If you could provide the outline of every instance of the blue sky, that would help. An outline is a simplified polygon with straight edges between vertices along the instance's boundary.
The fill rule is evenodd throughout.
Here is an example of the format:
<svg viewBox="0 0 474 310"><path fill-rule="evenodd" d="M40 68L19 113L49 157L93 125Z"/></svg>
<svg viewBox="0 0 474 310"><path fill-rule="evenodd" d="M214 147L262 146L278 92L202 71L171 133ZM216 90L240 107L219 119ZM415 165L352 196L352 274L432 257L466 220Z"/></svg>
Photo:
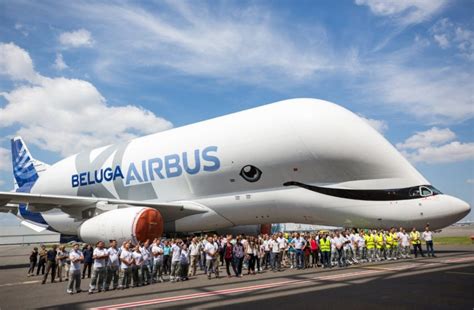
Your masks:
<svg viewBox="0 0 474 310"><path fill-rule="evenodd" d="M419 0L415 1L364 0L346 1L172 1L115 2L50 1L0 1L0 190L10 190L12 185L8 138L20 134L36 157L49 164L81 150L175 127L288 98L311 97L335 102L363 116L391 142L439 189L474 204L474 32L474 1Z"/></svg>

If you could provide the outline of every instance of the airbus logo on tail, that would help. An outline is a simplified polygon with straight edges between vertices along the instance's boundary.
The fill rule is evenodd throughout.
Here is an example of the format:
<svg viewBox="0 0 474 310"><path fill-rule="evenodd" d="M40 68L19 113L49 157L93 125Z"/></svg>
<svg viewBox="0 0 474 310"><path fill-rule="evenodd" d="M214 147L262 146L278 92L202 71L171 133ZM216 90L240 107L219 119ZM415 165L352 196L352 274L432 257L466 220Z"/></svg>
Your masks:
<svg viewBox="0 0 474 310"><path fill-rule="evenodd" d="M196 174L202 171L211 172L220 169L220 161L216 154L218 149L217 146L209 146L201 150L197 149L190 154L184 152L180 154L170 154L163 157L159 157L143 160L138 163L131 162L126 170L126 175L122 174L122 169L120 165L113 167L102 168L97 170L77 173L71 176L71 183L73 188L92 185L107 182L114 181L119 178L124 179L126 186L141 183L146 183L161 179L177 177L181 176L184 172L190 175Z"/></svg>

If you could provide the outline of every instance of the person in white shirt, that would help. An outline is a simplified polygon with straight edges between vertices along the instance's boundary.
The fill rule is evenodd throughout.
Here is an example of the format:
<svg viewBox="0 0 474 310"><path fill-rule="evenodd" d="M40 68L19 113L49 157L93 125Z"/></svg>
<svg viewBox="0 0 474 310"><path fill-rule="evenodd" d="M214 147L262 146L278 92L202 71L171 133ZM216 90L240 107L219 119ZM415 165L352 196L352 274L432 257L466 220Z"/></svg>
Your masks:
<svg viewBox="0 0 474 310"><path fill-rule="evenodd" d="M303 269L304 265L304 255L303 250L306 244L306 242L303 237L302 238L298 232L296 236L292 241L293 245L296 251L296 263L297 269Z"/></svg>
<svg viewBox="0 0 474 310"><path fill-rule="evenodd" d="M140 249L140 247L138 244L134 247L134 251L132 253L133 264L132 265L132 280L133 282L132 287L139 287L142 285L141 278L142 278L141 271L144 263L143 256Z"/></svg>
<svg viewBox="0 0 474 310"><path fill-rule="evenodd" d="M337 256L336 239L335 234L332 232L330 235L331 251L331 267L332 267L336 266L337 262Z"/></svg>
<svg viewBox="0 0 474 310"><path fill-rule="evenodd" d="M99 241L96 245L96 247L93 252L93 257L94 261L93 268L93 273L92 278L90 283L89 294L92 294L96 289L98 285L98 292L104 290L104 284L106 280L105 278L106 274L106 261L108 258L108 252L105 248L105 244L103 241Z"/></svg>
<svg viewBox="0 0 474 310"><path fill-rule="evenodd" d="M273 235L271 240L269 242L269 246L271 250L271 251L270 255L272 271L278 271L281 269L280 260L279 256L281 255L280 250L279 244L277 240L277 236Z"/></svg>
<svg viewBox="0 0 474 310"><path fill-rule="evenodd" d="M357 255L358 259L362 262L366 262L367 260L367 251L366 244L364 236L364 231L362 230L360 230L359 235L356 235L355 240L355 241L357 244Z"/></svg>
<svg viewBox="0 0 474 310"><path fill-rule="evenodd" d="M180 258L181 252L182 240L178 239L172 244L171 249L171 256L172 254L171 262L171 266L170 281L172 282L179 281L179 276Z"/></svg>
<svg viewBox="0 0 474 310"><path fill-rule="evenodd" d="M261 265L263 265L265 270L269 268L270 265L271 267L270 252L270 240L268 235L265 235L264 238L263 242L264 258L263 262L265 262Z"/></svg>
<svg viewBox="0 0 474 310"><path fill-rule="evenodd" d="M206 244L204 248L204 252L206 253L206 264L208 276L208 279L211 279L211 275L214 270L215 274L215 277L218 278L219 276L218 255L218 246L216 242L214 241L212 237L208 237L208 239Z"/></svg>
<svg viewBox="0 0 474 310"><path fill-rule="evenodd" d="M155 282L157 281L164 282L163 277L162 279L163 265L163 246L160 239L156 238L158 239L155 239L152 245L151 250L153 258L153 268L152 281Z"/></svg>
<svg viewBox="0 0 474 310"><path fill-rule="evenodd" d="M280 232L278 235L277 241L279 245L280 253L279 258L280 262L280 266L286 266L287 264L286 258L287 252L287 240L288 239L284 238L283 233Z"/></svg>
<svg viewBox="0 0 474 310"><path fill-rule="evenodd" d="M188 276L195 276L196 274L197 266L200 256L200 252L201 248L200 243L197 242L197 237L193 237L190 245L189 245L190 265Z"/></svg>
<svg viewBox="0 0 474 310"><path fill-rule="evenodd" d="M133 262L132 253L130 250L130 242L126 242L121 249L120 258L121 265L120 266L120 272L119 289L124 289L129 287L131 282L132 270L132 266Z"/></svg>
<svg viewBox="0 0 474 310"><path fill-rule="evenodd" d="M117 247L117 243L114 239L110 241L110 246L107 251L109 256L108 255L108 260L106 270L106 278L105 291L109 290L111 283L113 283L112 288L114 291L118 286L120 262Z"/></svg>
<svg viewBox="0 0 474 310"><path fill-rule="evenodd" d="M406 258L404 254L403 243L403 230L404 229L400 228L396 235L399 243L399 258Z"/></svg>
<svg viewBox="0 0 474 310"><path fill-rule="evenodd" d="M428 252L428 257L436 257L434 253L433 244L433 236L432 238L433 233L430 229L428 224L425 228L425 230L422 234L422 239L425 240L426 244L427 254Z"/></svg>
<svg viewBox="0 0 474 310"><path fill-rule="evenodd" d="M179 277L181 281L185 281L189 279L188 277L189 265L189 252L188 248L186 244L183 244L181 249L180 258L180 277Z"/></svg>
<svg viewBox="0 0 474 310"><path fill-rule="evenodd" d="M143 257L143 263L141 267L141 282L144 286L145 285L151 284L151 276L150 267L152 259L151 257L150 248L150 244L148 240L146 240L143 244L140 249L140 251Z"/></svg>
<svg viewBox="0 0 474 310"><path fill-rule="evenodd" d="M337 254L338 267L346 267L345 255L344 251L344 247L349 241L339 232L337 232L337 234L335 238Z"/></svg>
<svg viewBox="0 0 474 310"><path fill-rule="evenodd" d="M75 243L72 250L69 253L69 259L71 265L69 271L69 281L68 286L67 293L73 294L73 290L75 285L76 292L79 293L81 292L81 262L85 259L82 253L79 249L79 244Z"/></svg>
<svg viewBox="0 0 474 310"><path fill-rule="evenodd" d="M405 229L401 228L400 229L400 234L399 238L400 242L400 249L402 258L410 258L410 246L409 235L407 234Z"/></svg>

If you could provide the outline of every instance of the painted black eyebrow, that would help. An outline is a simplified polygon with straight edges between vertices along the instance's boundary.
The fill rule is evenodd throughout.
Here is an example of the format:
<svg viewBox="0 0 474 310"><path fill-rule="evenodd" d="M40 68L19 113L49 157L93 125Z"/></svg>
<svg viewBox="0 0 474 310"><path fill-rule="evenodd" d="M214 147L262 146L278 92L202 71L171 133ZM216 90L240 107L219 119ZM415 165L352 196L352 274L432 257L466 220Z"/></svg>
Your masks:
<svg viewBox="0 0 474 310"><path fill-rule="evenodd" d="M433 195L438 194L438 191L434 190L431 185L419 185L411 187L391 189L352 189L330 188L306 184L294 181L284 182L283 186L295 186L323 194L336 197L356 200L377 201L382 201L405 200L421 198L421 194L413 194L414 191L420 188L420 186L424 186L432 190Z"/></svg>

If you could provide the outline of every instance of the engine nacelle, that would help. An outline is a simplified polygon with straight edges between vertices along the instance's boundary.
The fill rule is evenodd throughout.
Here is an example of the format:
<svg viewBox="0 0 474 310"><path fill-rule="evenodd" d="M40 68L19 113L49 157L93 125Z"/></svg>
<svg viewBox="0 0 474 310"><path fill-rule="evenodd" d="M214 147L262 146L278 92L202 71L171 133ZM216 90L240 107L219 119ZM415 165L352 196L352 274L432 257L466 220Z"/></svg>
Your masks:
<svg viewBox="0 0 474 310"><path fill-rule="evenodd" d="M152 208L144 207L127 207L108 211L87 220L78 228L78 235L84 242L91 243L95 243L100 240L104 241L115 240L120 243L126 240L132 240L133 243L142 242L159 237L163 234L163 219L159 211Z"/></svg>

